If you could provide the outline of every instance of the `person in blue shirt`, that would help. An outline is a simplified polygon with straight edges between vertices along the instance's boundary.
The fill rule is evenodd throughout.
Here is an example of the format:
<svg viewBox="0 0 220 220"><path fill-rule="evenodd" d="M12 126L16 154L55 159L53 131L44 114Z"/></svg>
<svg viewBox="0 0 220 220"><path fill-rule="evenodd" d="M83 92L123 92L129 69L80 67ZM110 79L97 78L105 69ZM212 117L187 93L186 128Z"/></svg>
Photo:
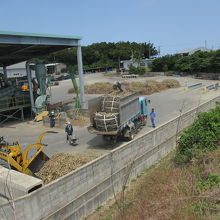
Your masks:
<svg viewBox="0 0 220 220"><path fill-rule="evenodd" d="M69 135L70 137L73 133L73 127L71 123L69 122L67 122L67 124L65 128L65 132L67 133L67 142L69 139Z"/></svg>
<svg viewBox="0 0 220 220"><path fill-rule="evenodd" d="M155 113L154 108L152 108L152 110L150 114L152 126L154 129L156 126L156 111Z"/></svg>

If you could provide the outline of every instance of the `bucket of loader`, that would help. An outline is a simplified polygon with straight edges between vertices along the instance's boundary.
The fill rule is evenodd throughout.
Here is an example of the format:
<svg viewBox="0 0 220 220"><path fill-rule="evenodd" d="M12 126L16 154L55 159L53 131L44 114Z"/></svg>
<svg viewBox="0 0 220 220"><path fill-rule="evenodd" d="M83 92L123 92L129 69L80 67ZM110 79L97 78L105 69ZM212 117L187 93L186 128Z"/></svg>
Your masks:
<svg viewBox="0 0 220 220"><path fill-rule="evenodd" d="M49 158L43 151L41 151L36 155L35 155L27 168L30 170L31 170L32 173L36 173L37 172L41 169L45 162L46 162L50 159Z"/></svg>

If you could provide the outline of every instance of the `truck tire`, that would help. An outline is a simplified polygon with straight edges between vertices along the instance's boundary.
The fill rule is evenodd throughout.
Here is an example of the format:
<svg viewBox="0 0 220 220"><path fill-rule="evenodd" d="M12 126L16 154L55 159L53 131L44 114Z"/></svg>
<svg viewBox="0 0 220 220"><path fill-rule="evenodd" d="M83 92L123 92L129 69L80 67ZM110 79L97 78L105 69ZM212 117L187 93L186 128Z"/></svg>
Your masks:
<svg viewBox="0 0 220 220"><path fill-rule="evenodd" d="M146 116L142 122L142 126L146 126L147 124L147 118Z"/></svg>
<svg viewBox="0 0 220 220"><path fill-rule="evenodd" d="M0 166L2 166L2 167L10 169L11 167L8 163L8 162L2 159L0 159Z"/></svg>
<svg viewBox="0 0 220 220"><path fill-rule="evenodd" d="M109 142L110 141L110 137L107 135L103 135L102 137L105 142Z"/></svg>
<svg viewBox="0 0 220 220"><path fill-rule="evenodd" d="M128 142L129 141L130 141L134 139L134 134L132 130L129 132Z"/></svg>
<svg viewBox="0 0 220 220"><path fill-rule="evenodd" d="M117 142L117 136L112 136L111 139L111 144L116 144Z"/></svg>

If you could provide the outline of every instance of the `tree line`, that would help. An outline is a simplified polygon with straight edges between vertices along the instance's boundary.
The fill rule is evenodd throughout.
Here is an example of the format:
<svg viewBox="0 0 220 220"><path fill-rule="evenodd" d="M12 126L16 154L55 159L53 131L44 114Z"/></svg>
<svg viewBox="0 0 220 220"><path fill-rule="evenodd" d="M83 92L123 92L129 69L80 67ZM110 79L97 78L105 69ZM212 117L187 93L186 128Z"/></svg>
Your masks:
<svg viewBox="0 0 220 220"><path fill-rule="evenodd" d="M161 72L172 71L183 72L187 73L206 72L215 73L220 72L220 50L216 50L216 51L205 52L199 51L187 56L175 55L168 55L158 58L154 59L150 66L152 71L158 72L163 71Z"/></svg>
<svg viewBox="0 0 220 220"><path fill-rule="evenodd" d="M152 43L145 43L147 42L141 43L131 42L119 42L115 43L107 42L96 43L86 46L82 46L82 53L84 69L90 68L107 67L111 67L118 68L121 60L128 60L132 59L137 61L143 58L148 58L154 56L158 54L158 52ZM64 50L52 54L48 57L47 62L58 62L65 63L69 67L75 67L77 64L77 53L76 48L72 48Z"/></svg>

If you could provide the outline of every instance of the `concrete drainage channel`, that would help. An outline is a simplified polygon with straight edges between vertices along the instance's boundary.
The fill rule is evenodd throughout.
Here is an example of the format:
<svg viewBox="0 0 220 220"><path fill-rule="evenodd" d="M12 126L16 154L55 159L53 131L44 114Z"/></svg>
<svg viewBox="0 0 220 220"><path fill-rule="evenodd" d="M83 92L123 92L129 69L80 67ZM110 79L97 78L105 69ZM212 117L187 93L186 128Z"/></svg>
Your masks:
<svg viewBox="0 0 220 220"><path fill-rule="evenodd" d="M70 219L81 219L113 197L114 193L120 191L126 179L130 180L134 178L146 168L150 166L170 152L175 147L176 141L176 134L177 126L179 131L192 124L198 112L203 112L215 107L217 101L220 101L220 96L219 96L185 113L180 118L178 117L164 124L153 130L97 159L41 188L36 191L15 200L13 202L15 209L8 203L0 206L0 219L14 219L14 212L17 220L34 219L34 220L43 219L51 220Z"/></svg>
<svg viewBox="0 0 220 220"><path fill-rule="evenodd" d="M200 87L202 87L202 83L198 83L193 85L188 86L188 89L196 89Z"/></svg>
<svg viewBox="0 0 220 220"><path fill-rule="evenodd" d="M205 92L211 90L217 90L219 86L219 83L212 84L204 87L202 83L196 83L198 84L195 84L185 87L184 90L185 91L201 88L202 86L202 88Z"/></svg>
<svg viewBox="0 0 220 220"><path fill-rule="evenodd" d="M215 83L217 84L212 84L207 86L203 88L205 92L206 91L213 90L217 90L219 86L219 83Z"/></svg>

